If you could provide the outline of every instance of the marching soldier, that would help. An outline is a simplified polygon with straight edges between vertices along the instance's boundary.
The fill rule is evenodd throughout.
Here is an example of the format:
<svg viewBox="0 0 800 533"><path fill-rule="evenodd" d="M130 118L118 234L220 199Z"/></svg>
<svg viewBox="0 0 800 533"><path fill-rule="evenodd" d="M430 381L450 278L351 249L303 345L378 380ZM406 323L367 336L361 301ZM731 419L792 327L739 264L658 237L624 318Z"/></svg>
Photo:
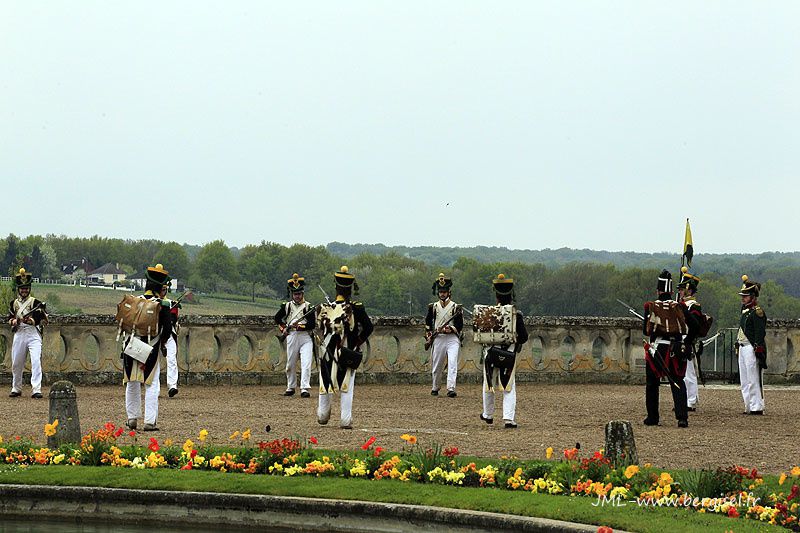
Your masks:
<svg viewBox="0 0 800 533"><path fill-rule="evenodd" d="M20 268L18 273L15 277L15 284L17 291L17 297L11 302L9 307L8 322L14 332L11 355L12 367L12 389L8 397L19 397L22 393L23 374L26 358L26 353L30 352L31 362L31 375L32 397L38 399L42 398L41 389L42 376L41 361L43 327L47 320L46 304L31 296L32 275L26 272L24 268Z"/></svg>
<svg viewBox="0 0 800 533"><path fill-rule="evenodd" d="M318 326L322 332L321 355L319 363L320 374L319 397L317 416L319 424L327 424L330 418L332 395L338 392L340 396L341 415L340 422L341 429L352 429L352 408L355 372L362 360L361 347L367 340L373 330L373 326L362 303L351 301L351 293L359 291L354 276L349 273L347 266L342 266L339 272L335 272L336 300L322 305L318 314Z"/></svg>
<svg viewBox="0 0 800 533"><path fill-rule="evenodd" d="M764 310L758 305L757 301L760 291L761 284L750 280L744 274L742 278L743 284L739 293L742 303L742 309L740 317L740 326L737 337L738 359L742 396L745 404L745 414L754 415L763 415L764 405L762 370L767 369L766 359L767 351L765 342L766 326L767 319Z"/></svg>
<svg viewBox="0 0 800 533"><path fill-rule="evenodd" d="M144 431L158 431L157 423L158 413L158 398L160 390L160 383L159 379L160 365L159 355L163 350L166 354L166 344L171 337L172 329L172 315L170 309L170 302L163 300L160 296L169 283L171 279L168 273L160 263L153 267L148 267L145 275L146 279L145 292L141 297L149 300L153 299L159 302L158 332L155 338L155 343L146 336L139 337L140 340L153 345L152 350L143 364L123 351L121 355L123 362L123 382L126 387L126 400L127 426L132 429L137 429L137 420L141 415L141 384L145 385Z"/></svg>
<svg viewBox="0 0 800 533"><path fill-rule="evenodd" d="M506 429L514 429L518 427L515 420L516 404L516 393L515 378L516 354L520 352L523 344L528 340L528 335L525 327L522 312L515 310L515 329L516 335L515 342L511 344L495 345L488 345L483 348L484 361L483 376L484 389L483 394L483 411L479 418L488 424L493 424L493 416L495 408L495 389L500 388L503 392L503 417ZM493 281L493 289L495 293L497 305L514 305L514 280L501 273Z"/></svg>
<svg viewBox="0 0 800 533"><path fill-rule="evenodd" d="M301 373L300 385L301 397L306 398L310 397L310 379L313 356L313 331L315 327L315 315L314 310L310 304L304 300L304 292L305 280L295 272L291 279L287 280L287 292L291 299L282 306L274 317L282 334L286 340L287 361L286 365L287 387L284 396L294 396L297 383L297 366L299 361Z"/></svg>
<svg viewBox="0 0 800 533"><path fill-rule="evenodd" d="M678 302L672 299L672 276L664 269L659 276L657 284L657 301L646 302L644 306L643 333L650 341L645 343L646 375L646 399L647 417L644 421L644 425L659 425L659 387L661 378L666 377L670 384L678 427L688 427L687 399L686 386L683 379L686 371L686 360L683 354L683 337L688 331L682 308Z"/></svg>
<svg viewBox="0 0 800 533"><path fill-rule="evenodd" d="M707 331L703 332L705 320L701 307L697 300L696 294L700 278L689 273L687 267L683 266L681 270L682 276L678 286L679 301L683 308L684 316L689 331L684 341L684 349L687 355L687 365L684 379L687 395L687 411L696 411L696 406L699 400L697 372L695 368L695 360L699 370L700 361L695 356L695 341L701 338ZM702 355L702 342L697 350L697 355Z"/></svg>
<svg viewBox="0 0 800 533"><path fill-rule="evenodd" d="M446 360L448 369L447 374L447 396L452 398L456 397L456 383L458 367L458 360L461 341L460 337L463 327L463 315L461 306L451 300L452 280L441 273L432 286L433 293L439 300L428 305L428 310L425 321L426 325L426 344L432 343L431 367L432 373L432 386L431 395L438 396L441 378Z"/></svg>

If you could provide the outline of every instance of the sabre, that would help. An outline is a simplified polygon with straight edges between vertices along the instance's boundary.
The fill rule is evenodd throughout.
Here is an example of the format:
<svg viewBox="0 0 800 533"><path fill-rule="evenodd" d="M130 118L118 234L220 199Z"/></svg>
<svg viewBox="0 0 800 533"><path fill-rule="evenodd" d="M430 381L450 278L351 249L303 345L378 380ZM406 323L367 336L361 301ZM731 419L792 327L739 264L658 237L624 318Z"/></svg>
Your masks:
<svg viewBox="0 0 800 533"><path fill-rule="evenodd" d="M318 287L321 291L326 301L329 305L332 305L333 303L326 292L321 286L321 284L318 284Z"/></svg>

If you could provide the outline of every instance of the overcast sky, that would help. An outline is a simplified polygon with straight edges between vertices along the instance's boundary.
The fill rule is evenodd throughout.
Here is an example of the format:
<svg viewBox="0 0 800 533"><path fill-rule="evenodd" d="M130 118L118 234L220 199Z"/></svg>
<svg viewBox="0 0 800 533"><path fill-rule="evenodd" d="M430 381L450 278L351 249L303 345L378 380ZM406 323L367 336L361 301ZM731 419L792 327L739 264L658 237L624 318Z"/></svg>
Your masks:
<svg viewBox="0 0 800 533"><path fill-rule="evenodd" d="M696 252L798 251L800 144L800 2L691 1L687 2L478 2L474 1L252 2L33 2L0 0L0 176L5 194L0 233L151 238L201 244L219 238L234 246L260 242L323 244L333 241L418 245L491 245L533 249L562 247L646 251L681 251L685 217L691 218Z"/></svg>

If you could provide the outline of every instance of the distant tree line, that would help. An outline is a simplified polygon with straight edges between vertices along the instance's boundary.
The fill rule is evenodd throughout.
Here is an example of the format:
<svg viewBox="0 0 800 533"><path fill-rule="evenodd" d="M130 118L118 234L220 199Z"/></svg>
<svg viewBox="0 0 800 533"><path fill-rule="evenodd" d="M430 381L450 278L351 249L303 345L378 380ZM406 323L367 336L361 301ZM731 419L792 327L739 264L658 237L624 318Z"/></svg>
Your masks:
<svg viewBox="0 0 800 533"><path fill-rule="evenodd" d="M642 264L630 263L630 253L593 252L584 250L519 251L485 247L448 249L406 248L404 253L378 245L347 245L339 243L313 247L301 244L286 246L264 241L237 249L217 240L201 246L151 240L128 240L99 237L79 238L51 235L19 238L12 234L0 242L0 271L9 275L23 265L37 277L58 279L62 263L85 258L97 267L108 262L118 263L130 275L160 261L173 275L197 291L275 298L285 298L286 281L295 271L307 279L307 299L316 302L324 299L318 284L330 295L334 295L333 274L343 263L351 268L361 289L359 297L373 314L394 315L424 315L427 303L435 299L430 287L440 271L454 279L453 299L469 307L476 303L493 303L491 281L500 271L514 279L518 306L527 315L572 316L628 316L627 311L615 300L620 299L639 309L644 301L653 298L658 273L665 267L678 279L680 263L678 254L634 254ZM742 272L764 283L760 301L770 317L800 319L800 253L751 255L739 254L723 255L701 254L694 257L695 272L702 277L698 299L719 326L735 326L741 301L736 294ZM441 262L429 261L413 256L412 250L442 251ZM451 262L453 250L469 251ZM522 261L527 257L538 257L543 260ZM563 261L572 254L581 259ZM472 257L477 249L486 255ZM353 256L347 251L358 250Z"/></svg>

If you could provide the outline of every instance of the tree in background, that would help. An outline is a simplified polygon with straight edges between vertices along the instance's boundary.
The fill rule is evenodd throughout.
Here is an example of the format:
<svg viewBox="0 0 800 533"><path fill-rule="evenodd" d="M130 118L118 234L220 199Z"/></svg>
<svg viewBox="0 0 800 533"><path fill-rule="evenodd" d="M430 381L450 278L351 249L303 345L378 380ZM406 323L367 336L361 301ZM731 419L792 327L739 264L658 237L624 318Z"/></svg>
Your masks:
<svg viewBox="0 0 800 533"><path fill-rule="evenodd" d="M236 284L239 277L236 262L231 251L221 239L205 244L198 254L192 278L192 285L203 290L214 292Z"/></svg>
<svg viewBox="0 0 800 533"><path fill-rule="evenodd" d="M191 273L191 266L188 255L183 247L179 244L175 242L167 242L162 245L155 254L151 262L153 264L161 263L168 271L173 279L177 279L187 281Z"/></svg>
<svg viewBox="0 0 800 533"><path fill-rule="evenodd" d="M6 241L5 251L3 255L2 263L0 263L0 271L5 276L11 275L13 270L17 266L18 244L18 238L13 234L9 234Z"/></svg>

